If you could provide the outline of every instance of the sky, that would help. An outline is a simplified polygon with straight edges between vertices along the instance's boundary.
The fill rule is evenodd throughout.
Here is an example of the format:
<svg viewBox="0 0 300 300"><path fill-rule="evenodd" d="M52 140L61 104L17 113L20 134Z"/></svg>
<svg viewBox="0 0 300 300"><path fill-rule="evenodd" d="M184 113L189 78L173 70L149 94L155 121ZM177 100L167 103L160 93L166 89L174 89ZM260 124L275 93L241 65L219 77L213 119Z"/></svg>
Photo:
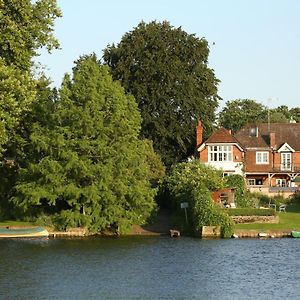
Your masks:
<svg viewBox="0 0 300 300"><path fill-rule="evenodd" d="M220 109L229 101L236 99L253 99L271 108L286 105L291 108L300 106L300 0L184 0L153 0L149 1L135 0L57 0L58 6L62 10L63 17L56 20L55 25L55 35L60 42L61 49L49 54L45 51L41 51L38 61L45 66L45 73L53 80L53 86L59 87L65 73L71 73L74 62L82 55L95 52L100 59L105 48L112 43L118 44L125 33L133 30L142 20L146 22L168 20L173 27L180 27L188 33L207 40L210 48L209 67L214 69L216 77L221 81L218 88L218 93L221 98Z"/></svg>

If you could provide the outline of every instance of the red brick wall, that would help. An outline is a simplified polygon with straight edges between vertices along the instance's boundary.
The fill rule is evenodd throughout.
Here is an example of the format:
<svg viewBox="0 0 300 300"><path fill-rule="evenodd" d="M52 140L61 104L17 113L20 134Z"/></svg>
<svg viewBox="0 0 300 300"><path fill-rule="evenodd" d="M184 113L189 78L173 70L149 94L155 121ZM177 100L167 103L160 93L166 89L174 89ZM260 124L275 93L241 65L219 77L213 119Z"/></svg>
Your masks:
<svg viewBox="0 0 300 300"><path fill-rule="evenodd" d="M236 162L242 162L243 160L243 153L238 147L234 145L233 148L233 161ZM203 162L208 162L208 147L206 146L200 153L200 161Z"/></svg>
<svg viewBox="0 0 300 300"><path fill-rule="evenodd" d="M199 158L201 162L208 162L208 147L204 147L204 148L200 153L200 158Z"/></svg>
<svg viewBox="0 0 300 300"><path fill-rule="evenodd" d="M267 164L256 164L256 152L258 151L252 150L247 150L245 154L245 168L246 172L267 172L271 171L272 167L272 159L273 159L271 150L270 152L269 150L269 163Z"/></svg>
<svg viewBox="0 0 300 300"><path fill-rule="evenodd" d="M293 153L292 154L292 158L293 164L299 165L297 166L300 167L300 152L295 152Z"/></svg>
<svg viewBox="0 0 300 300"><path fill-rule="evenodd" d="M242 162L243 160L243 153L237 146L233 146L233 161L236 162Z"/></svg>

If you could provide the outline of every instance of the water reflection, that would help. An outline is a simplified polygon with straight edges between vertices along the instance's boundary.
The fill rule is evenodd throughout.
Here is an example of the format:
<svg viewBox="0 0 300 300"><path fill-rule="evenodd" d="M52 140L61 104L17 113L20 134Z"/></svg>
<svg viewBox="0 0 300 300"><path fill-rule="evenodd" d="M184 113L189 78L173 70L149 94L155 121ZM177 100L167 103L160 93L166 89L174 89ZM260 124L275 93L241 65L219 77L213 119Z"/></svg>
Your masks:
<svg viewBox="0 0 300 300"><path fill-rule="evenodd" d="M255 239L221 240L204 240L188 238L173 239L166 237L127 237L123 238L54 239L46 240L0 240L0 299L283 299L281 298L294 299L300 298L300 289L298 285L300 274L300 264L297 258L300 247L300 239L277 239L261 240Z"/></svg>

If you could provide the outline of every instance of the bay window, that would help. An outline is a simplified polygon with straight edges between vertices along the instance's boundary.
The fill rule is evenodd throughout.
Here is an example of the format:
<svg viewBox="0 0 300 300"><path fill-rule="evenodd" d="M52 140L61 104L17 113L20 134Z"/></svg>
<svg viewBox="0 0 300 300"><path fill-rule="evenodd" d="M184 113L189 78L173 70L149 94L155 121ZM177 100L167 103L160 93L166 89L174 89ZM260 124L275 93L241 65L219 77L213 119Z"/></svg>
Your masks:
<svg viewBox="0 0 300 300"><path fill-rule="evenodd" d="M214 146L209 146L208 149L209 161L212 162L231 162L232 160L232 146L226 145L216 145Z"/></svg>

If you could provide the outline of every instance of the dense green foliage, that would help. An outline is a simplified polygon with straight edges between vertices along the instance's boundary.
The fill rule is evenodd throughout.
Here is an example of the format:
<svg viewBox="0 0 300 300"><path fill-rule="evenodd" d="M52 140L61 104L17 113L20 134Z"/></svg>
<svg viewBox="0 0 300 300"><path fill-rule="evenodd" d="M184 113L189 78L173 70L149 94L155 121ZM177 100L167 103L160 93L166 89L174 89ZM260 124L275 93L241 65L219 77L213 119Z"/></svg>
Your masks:
<svg viewBox="0 0 300 300"><path fill-rule="evenodd" d="M0 0L0 57L4 60L6 65L13 65L20 69L29 71L32 65L32 58L37 55L37 49L44 46L50 51L50 50L58 47L58 42L53 35L54 20L61 15L60 11L56 5L56 0L39 0L35 1L25 0Z"/></svg>
<svg viewBox="0 0 300 300"><path fill-rule="evenodd" d="M276 215L276 211L273 209L267 209L249 208L237 208L235 209L226 209L224 210L228 215L233 216L272 216Z"/></svg>
<svg viewBox="0 0 300 300"><path fill-rule="evenodd" d="M109 228L124 231L132 223L143 223L155 206L153 199L155 190L151 188L149 180L157 177L147 164L146 155L151 149L149 142L138 140L141 120L134 97L125 95L122 87L117 82L113 82L107 67L101 66L94 55L83 57L78 60L73 70L73 78L66 75L60 91L60 98L53 103L52 114L48 115L47 122L38 119L32 126L28 151L30 155L21 171L16 187L16 194L12 199L15 204L27 213L31 213L36 216L40 214L53 214L61 229L68 226L88 226L91 231L99 231Z"/></svg>
<svg viewBox="0 0 300 300"><path fill-rule="evenodd" d="M0 130L0 175L2 179L0 183L0 216L10 217L18 215L16 208L7 200L12 196L13 189L18 173L19 164L29 155L24 149L30 125L28 121L33 118L34 113L34 107L39 97L39 85L43 80L37 78L37 73L34 77L33 63L33 59L37 54L38 49L42 47L47 47L49 51L57 47L58 43L53 34L53 27L55 18L60 16L60 12L56 5L56 0L39 0L35 1L25 0L0 0L0 115L1 119ZM48 116L44 115L45 121Z"/></svg>
<svg viewBox="0 0 300 300"><path fill-rule="evenodd" d="M223 236L231 236L232 232L233 224L230 217L223 212L220 207L213 203L211 195L211 192L219 189L223 187L223 181L221 172L211 167L206 166L197 161L187 163L180 163L175 166L166 180L166 182L172 198L174 207L180 214L180 203L185 202L189 203L188 213L189 221L189 225L195 233L199 233L202 226L209 225L221 225Z"/></svg>
<svg viewBox="0 0 300 300"><path fill-rule="evenodd" d="M254 100L246 99L236 99L238 100L227 101L225 106L222 110L219 115L219 125L234 132L236 132L244 126L249 123L258 122L263 119L266 112L266 107L259 103Z"/></svg>
<svg viewBox="0 0 300 300"><path fill-rule="evenodd" d="M207 41L196 37L192 34L188 34L180 28L174 28L167 22L152 22L148 24L141 22L136 28L125 34L119 44L108 46L104 53L104 60L112 69L113 78L121 82L126 91L134 95L142 116L142 136L153 141L153 145L168 166L183 159L194 152L196 122L200 118L205 128L206 135L210 133L215 117L215 111L218 104L217 87L218 81L215 77L213 70L208 67L208 60L209 50Z"/></svg>
<svg viewBox="0 0 300 300"><path fill-rule="evenodd" d="M0 0L0 116L1 120L0 129L0 157L6 149L6 145L16 129L22 116L30 111L32 102L35 100L35 81L31 73L33 64L32 58L37 55L37 50L41 47L45 46L50 50L58 46L58 42L54 37L52 33L55 18L60 16L60 12L56 6L56 0L41 0L33 2L29 0Z"/></svg>
<svg viewBox="0 0 300 300"><path fill-rule="evenodd" d="M254 207L256 206L258 202L255 197L253 197L251 193L247 191L247 189L244 177L240 175L232 175L225 177L225 183L226 187L230 188L234 188L234 200L237 207L241 208L250 207Z"/></svg>
<svg viewBox="0 0 300 300"><path fill-rule="evenodd" d="M254 100L244 99L236 99L238 100L227 101L225 107L220 111L218 125L236 132L246 125L250 123L261 123L259 122L268 123L266 122L275 123L287 123L291 121L294 122L300 122L300 108L295 108L289 109L287 106L283 105L276 108L270 109Z"/></svg>
<svg viewBox="0 0 300 300"><path fill-rule="evenodd" d="M35 84L29 72L22 70L20 70L13 65L7 66L2 58L0 56L0 116L1 120L0 125L0 157L7 148L7 144L14 133L22 116L30 110L32 102L35 100Z"/></svg>

